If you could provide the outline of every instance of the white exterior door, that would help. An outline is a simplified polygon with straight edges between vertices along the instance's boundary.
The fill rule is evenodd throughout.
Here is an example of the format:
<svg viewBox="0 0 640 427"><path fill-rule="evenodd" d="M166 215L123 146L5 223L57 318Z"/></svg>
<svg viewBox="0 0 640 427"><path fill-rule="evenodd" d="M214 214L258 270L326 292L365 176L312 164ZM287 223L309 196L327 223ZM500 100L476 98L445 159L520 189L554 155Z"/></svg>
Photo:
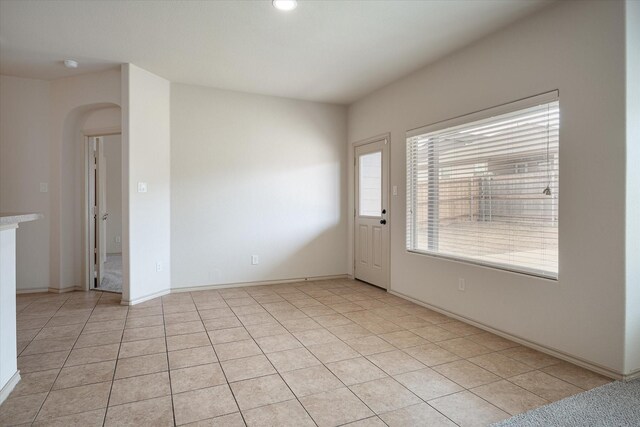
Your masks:
<svg viewBox="0 0 640 427"><path fill-rule="evenodd" d="M389 234L388 211L388 176L389 154L388 140L384 138L373 142L355 146L355 233L354 274L355 278L386 289L389 285Z"/></svg>

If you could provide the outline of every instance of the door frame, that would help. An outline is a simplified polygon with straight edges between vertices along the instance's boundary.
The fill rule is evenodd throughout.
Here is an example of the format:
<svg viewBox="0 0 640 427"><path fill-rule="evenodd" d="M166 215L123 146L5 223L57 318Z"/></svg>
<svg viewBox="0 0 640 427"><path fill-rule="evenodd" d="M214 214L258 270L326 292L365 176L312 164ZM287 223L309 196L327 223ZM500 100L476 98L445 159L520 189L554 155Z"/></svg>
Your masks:
<svg viewBox="0 0 640 427"><path fill-rule="evenodd" d="M391 290L391 237L392 217L391 200L392 188L390 176L391 162L391 133L389 132L353 142L351 148L351 154L353 158L352 171L351 175L353 180L352 192L353 196L352 229L352 265L351 265L353 277L355 280L356 250L356 222L357 210L356 206L357 184L356 175L357 169L356 167L357 163L356 148L365 145L383 140L388 147L387 152L387 160L382 162L383 174L386 172L388 181L387 190L387 207L383 207L387 212L387 225L386 229L388 246L387 257L387 279L388 287L384 290L388 291ZM383 289L378 286L371 284L381 289ZM387 170L384 170L385 166Z"/></svg>
<svg viewBox="0 0 640 427"><path fill-rule="evenodd" d="M83 193L83 213L82 217L83 237L83 259L85 275L84 280L84 284L80 287L86 291L96 289L92 287L95 271L95 267L90 253L89 252L92 248L92 217L89 193L89 181L91 177L90 165L90 161L94 151L90 147L90 139L94 137L100 137L116 135L121 135L122 133L119 127L108 128L87 130L82 133L84 166L83 167L84 180Z"/></svg>

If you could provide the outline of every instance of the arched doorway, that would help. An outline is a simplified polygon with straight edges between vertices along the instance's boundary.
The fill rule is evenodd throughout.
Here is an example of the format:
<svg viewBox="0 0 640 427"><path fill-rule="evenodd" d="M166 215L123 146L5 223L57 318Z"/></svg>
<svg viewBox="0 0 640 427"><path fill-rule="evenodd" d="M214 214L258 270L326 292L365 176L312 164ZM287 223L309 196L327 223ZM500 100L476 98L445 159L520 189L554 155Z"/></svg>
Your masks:
<svg viewBox="0 0 640 427"><path fill-rule="evenodd" d="M96 288L96 256L104 255L102 260L106 261L106 254L93 253L96 247L96 218L101 220L102 216L98 212L92 217L95 201L95 182L90 181L96 172L90 168L94 158L93 145L98 137L102 144L119 142L121 131L121 111L119 105L112 103L97 103L78 107L69 113L65 120L63 130L63 145L61 155L60 199L61 209L61 235L67 237L66 246L72 259L61 260L61 264L67 268L68 273L78 285L75 289L88 291ZM113 210L112 221L122 217L122 185L125 171L122 167L122 153L120 148L115 155L111 149L111 163L121 164L115 173L119 178L113 186L119 187L116 196L121 203L111 203ZM119 256L116 278L118 282L117 291L122 292L124 285L122 270L122 247L127 244L121 230L115 232L112 239L115 243L117 237L117 252ZM65 212L71 212L71 220L64 218ZM106 233L103 233L102 243L106 242ZM109 249L114 253L113 244Z"/></svg>

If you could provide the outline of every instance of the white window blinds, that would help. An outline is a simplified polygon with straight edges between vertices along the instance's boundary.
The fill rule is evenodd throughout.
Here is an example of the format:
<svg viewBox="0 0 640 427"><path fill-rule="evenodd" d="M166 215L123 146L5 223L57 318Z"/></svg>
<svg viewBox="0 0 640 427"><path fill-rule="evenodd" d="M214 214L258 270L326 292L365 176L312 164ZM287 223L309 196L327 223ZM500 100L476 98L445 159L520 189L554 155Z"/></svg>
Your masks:
<svg viewBox="0 0 640 427"><path fill-rule="evenodd" d="M407 250L452 258L545 277L558 278L558 165L559 103L555 94L523 101L410 132L407 136Z"/></svg>

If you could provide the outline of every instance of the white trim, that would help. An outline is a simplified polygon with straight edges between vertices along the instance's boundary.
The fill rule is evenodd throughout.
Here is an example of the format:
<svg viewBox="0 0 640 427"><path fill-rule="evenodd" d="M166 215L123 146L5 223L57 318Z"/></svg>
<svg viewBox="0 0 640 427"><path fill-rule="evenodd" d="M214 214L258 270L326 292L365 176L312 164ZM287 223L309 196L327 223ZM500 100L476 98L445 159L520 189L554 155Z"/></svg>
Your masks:
<svg viewBox="0 0 640 427"><path fill-rule="evenodd" d="M316 281L340 279L348 279L349 275L345 274L341 275L319 276L299 278L285 279L279 279L268 281L241 282L233 283L210 285L203 285L191 287L179 288L172 288L170 293L176 293L198 291L217 289L232 288L252 286L259 286L280 284L295 283L309 281Z"/></svg>
<svg viewBox="0 0 640 427"><path fill-rule="evenodd" d="M492 107L441 121L417 128L406 131L406 138L408 138L426 133L435 131L479 120L481 120L522 109L559 100L559 90L556 89L548 92Z"/></svg>
<svg viewBox="0 0 640 427"><path fill-rule="evenodd" d="M8 397L15 387L19 382L21 380L20 371L16 369L16 371L3 387L0 391L0 404L2 404Z"/></svg>
<svg viewBox="0 0 640 427"><path fill-rule="evenodd" d="M391 134L388 132L376 136L353 142L352 141L352 145L354 148L360 146L376 142L383 140L387 141L387 143L390 143Z"/></svg>
<svg viewBox="0 0 640 427"><path fill-rule="evenodd" d="M16 289L16 294L24 294L41 293L45 293L49 292L49 288L47 287L43 287L39 288L20 289Z"/></svg>
<svg viewBox="0 0 640 427"><path fill-rule="evenodd" d="M92 255L93 243L92 239L94 234L94 230L92 208L90 204L90 182L94 177L96 171L92 169L92 161L94 153L90 146L91 139L105 136L120 135L122 139L122 126L92 129L83 131L83 148L84 164L83 168L84 172L84 189L81 197L83 209L82 239L83 267L84 284L78 290L88 291L100 289L93 287L94 282L95 268L94 259ZM124 207L124 193L122 194L122 201ZM117 106L120 110L122 113L122 106ZM124 165L123 167L123 177L124 175ZM123 248L125 243L122 243Z"/></svg>
<svg viewBox="0 0 640 427"><path fill-rule="evenodd" d="M0 225L0 231L15 229L19 228L19 227L18 223L10 223L12 224L8 224Z"/></svg>
<svg viewBox="0 0 640 427"><path fill-rule="evenodd" d="M640 378L640 369L639 369L627 374L623 375L623 376L622 380L626 382L636 379Z"/></svg>
<svg viewBox="0 0 640 427"><path fill-rule="evenodd" d="M84 290L83 287L75 286L67 286L69 287L61 288L48 287L48 292L60 294L65 293L72 292L78 290Z"/></svg>
<svg viewBox="0 0 640 427"><path fill-rule="evenodd" d="M111 127L92 129L83 131L83 136L88 137L110 136L113 135L121 135L122 133L120 125L115 127Z"/></svg>
<svg viewBox="0 0 640 427"><path fill-rule="evenodd" d="M496 329L481 323L441 308L408 296L400 292L389 290L388 292L394 295L455 319L479 328L522 345L552 356L616 380L629 380L631 376L640 376L640 371L630 375L625 375L617 371L576 357L560 351Z"/></svg>
<svg viewBox="0 0 640 427"><path fill-rule="evenodd" d="M90 211L90 183L93 172L90 162L93 157L93 151L90 147L91 135L83 134L84 176L84 189L82 197L83 212L82 237L82 251L84 263L83 268L84 281L83 290L87 291L91 290L93 281L92 279L94 266L93 262L93 258L90 253L92 246L92 219Z"/></svg>
<svg viewBox="0 0 640 427"><path fill-rule="evenodd" d="M170 293L171 293L171 289L168 289L161 291L145 296L138 298L134 300L128 300L122 299L121 301L121 305L126 305L131 306L156 298L166 295Z"/></svg>
<svg viewBox="0 0 640 427"><path fill-rule="evenodd" d="M82 286L70 286L61 289L52 287L31 288L25 289L17 289L16 294L22 294L43 293L54 293L58 294L71 292L76 291L86 291Z"/></svg>

